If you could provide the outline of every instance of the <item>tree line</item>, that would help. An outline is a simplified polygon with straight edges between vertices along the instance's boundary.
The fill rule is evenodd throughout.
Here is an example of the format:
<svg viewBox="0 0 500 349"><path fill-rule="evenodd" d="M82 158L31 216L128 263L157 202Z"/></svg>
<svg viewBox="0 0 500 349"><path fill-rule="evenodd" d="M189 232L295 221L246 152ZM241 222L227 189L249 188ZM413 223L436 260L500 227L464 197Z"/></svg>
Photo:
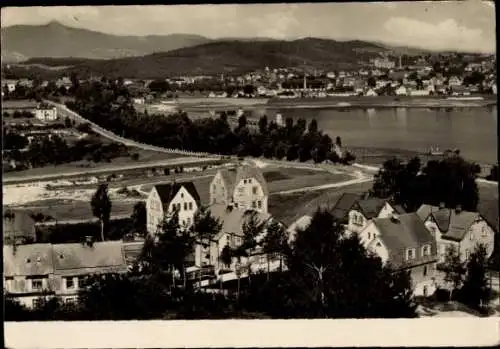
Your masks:
<svg viewBox="0 0 500 349"><path fill-rule="evenodd" d="M178 112L168 116L140 113L135 110L128 91L119 81L102 79L102 81L81 84L76 89L75 100L65 103L69 108L102 127L122 136L140 142L157 146L194 151L200 151L227 155L250 156L264 156L268 158L307 161L312 159L318 162L326 160L349 162L354 161L354 156L346 151L343 158L339 158L336 153L331 151L333 143L331 138L318 129L317 121L312 119L308 126L303 118L294 123L292 118L287 118L284 126L279 125L263 116L259 121L259 130L255 133L251 131L245 115L238 118L238 124L232 129L224 112L217 118L208 118L191 120L185 112Z"/></svg>

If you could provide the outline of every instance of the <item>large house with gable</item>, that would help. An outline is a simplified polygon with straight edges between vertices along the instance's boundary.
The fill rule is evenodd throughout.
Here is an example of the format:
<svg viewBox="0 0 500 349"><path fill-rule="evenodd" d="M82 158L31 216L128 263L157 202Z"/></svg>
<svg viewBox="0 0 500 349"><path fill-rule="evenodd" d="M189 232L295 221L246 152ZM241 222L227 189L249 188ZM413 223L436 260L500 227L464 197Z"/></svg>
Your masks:
<svg viewBox="0 0 500 349"><path fill-rule="evenodd" d="M479 244L483 244L486 248L487 258L491 257L494 247L495 229L477 212L464 211L460 205L453 209L447 208L442 204L439 206L435 206L424 204L417 210L417 214L424 223L427 228L437 241L439 261L444 262L446 252L448 247L453 247L460 255L462 261L467 261L470 255Z"/></svg>
<svg viewBox="0 0 500 349"><path fill-rule="evenodd" d="M349 193L344 193L331 210L332 215L338 220L345 225L347 231L351 233L359 233L365 229L373 218L385 218L391 216L393 213L402 214L406 211L399 205L395 205L384 199Z"/></svg>
<svg viewBox="0 0 500 349"><path fill-rule="evenodd" d="M268 213L268 200L269 194L266 181L260 169L254 166L246 165L242 165L232 169L223 169L218 171L211 183L210 188L210 204L232 205L238 209L249 209L258 211L264 213Z"/></svg>
<svg viewBox="0 0 500 349"><path fill-rule="evenodd" d="M437 253L436 241L416 213L409 213L400 215L393 213L387 217L381 218L373 218L362 232L359 233L360 240L367 250L381 258L383 264L388 265L395 271L405 270L409 272L412 279L414 294L426 296L432 294L436 288L435 277L436 273Z"/></svg>
<svg viewBox="0 0 500 349"><path fill-rule="evenodd" d="M193 223L195 214L201 205L200 197L193 182L176 182L172 183L155 185L152 189L146 201L147 223L147 231L151 234L156 234L159 225L165 216L172 213L177 209L179 216L179 223L182 227L187 228Z"/></svg>
<svg viewBox="0 0 500 349"><path fill-rule="evenodd" d="M67 303L74 303L77 299L79 290L83 287L85 278L92 275L99 275L113 273L124 273L128 270L121 241L93 242L89 239L86 243L58 244L3 245L4 260L4 296L17 300L22 304L30 308L35 307L40 300L47 299L57 296Z"/></svg>

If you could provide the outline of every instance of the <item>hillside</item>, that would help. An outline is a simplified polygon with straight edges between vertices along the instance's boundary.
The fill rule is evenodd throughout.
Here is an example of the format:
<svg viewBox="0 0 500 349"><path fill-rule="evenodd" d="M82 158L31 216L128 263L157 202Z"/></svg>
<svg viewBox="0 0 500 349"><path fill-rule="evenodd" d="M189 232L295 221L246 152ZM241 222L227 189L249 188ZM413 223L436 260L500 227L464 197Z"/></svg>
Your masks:
<svg viewBox="0 0 500 349"><path fill-rule="evenodd" d="M164 52L205 43L211 40L199 35L176 34L161 36L119 36L66 26L58 22L51 22L45 25L17 25L1 29L1 40L2 62L17 62L34 57L51 57L55 58L70 57L101 59L107 59L146 55L155 52Z"/></svg>
<svg viewBox="0 0 500 349"><path fill-rule="evenodd" d="M230 41L220 41L166 52L156 53L140 57L126 58L102 61L87 62L69 69L80 74L101 74L141 78L152 78L182 74L217 74L222 72L235 73L240 73L262 68L266 66L273 67L289 67L293 66L312 67L319 69L347 69L367 62L371 58L376 57L381 51L386 53L387 49L375 44L359 41L353 41L341 42L332 40L308 38L292 41L264 41L252 42Z"/></svg>

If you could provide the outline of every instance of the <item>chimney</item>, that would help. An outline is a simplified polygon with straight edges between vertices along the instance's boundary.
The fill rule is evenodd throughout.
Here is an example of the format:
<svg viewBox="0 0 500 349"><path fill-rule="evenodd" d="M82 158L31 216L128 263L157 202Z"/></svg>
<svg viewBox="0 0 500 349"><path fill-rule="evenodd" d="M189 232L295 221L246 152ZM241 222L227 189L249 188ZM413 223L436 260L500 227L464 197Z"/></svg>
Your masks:
<svg viewBox="0 0 500 349"><path fill-rule="evenodd" d="M227 213L228 212L232 212L233 208L233 204L231 203L232 204L228 204L226 208Z"/></svg>
<svg viewBox="0 0 500 349"><path fill-rule="evenodd" d="M441 209L445 209L445 203L444 202L440 202L439 204L439 208Z"/></svg>
<svg viewBox="0 0 500 349"><path fill-rule="evenodd" d="M399 223L400 222L399 215L398 215L394 213L391 216L391 221L395 223Z"/></svg>
<svg viewBox="0 0 500 349"><path fill-rule="evenodd" d="M462 211L462 207L459 203L458 205L456 205L455 211L457 214L461 212Z"/></svg>

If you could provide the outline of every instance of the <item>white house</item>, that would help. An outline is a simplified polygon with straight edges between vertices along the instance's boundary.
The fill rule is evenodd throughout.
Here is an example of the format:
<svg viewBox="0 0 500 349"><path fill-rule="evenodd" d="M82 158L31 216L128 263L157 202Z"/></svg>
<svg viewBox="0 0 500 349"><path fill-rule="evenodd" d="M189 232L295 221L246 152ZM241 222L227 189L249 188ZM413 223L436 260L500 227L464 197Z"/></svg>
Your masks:
<svg viewBox="0 0 500 349"><path fill-rule="evenodd" d="M383 218L374 218L360 234L361 243L372 253L380 258L383 264L388 264L394 271L404 270L410 272L414 294L426 296L431 294L436 290L436 285L434 280L436 269L437 255L436 242L433 236L427 229L416 213L411 213L399 215L395 213Z"/></svg>
<svg viewBox="0 0 500 349"><path fill-rule="evenodd" d="M378 96L377 91L376 93L373 89L369 89L368 91L367 89L366 96L371 97Z"/></svg>
<svg viewBox="0 0 500 349"><path fill-rule="evenodd" d="M448 79L448 84L451 88L451 86L458 86L462 84L462 80L456 76L453 76Z"/></svg>
<svg viewBox="0 0 500 349"><path fill-rule="evenodd" d="M460 255L462 261L466 261L477 245L482 244L486 247L487 259L492 255L494 248L494 242L495 232L492 226L477 212L463 211L459 205L456 209L445 208L443 203L439 207L423 204L417 211L418 215L424 223L427 228L435 237L437 244L439 261L443 263L448 246L454 247Z"/></svg>
<svg viewBox="0 0 500 349"><path fill-rule="evenodd" d="M43 121L52 121L57 120L58 116L56 107L42 106L40 106L35 109L35 118L36 118Z"/></svg>
<svg viewBox="0 0 500 349"><path fill-rule="evenodd" d="M233 204L235 208L252 209L264 213L268 213L268 200L269 194L266 181L260 169L254 166L247 165L243 165L233 169L224 169L217 172L212 181L210 187L210 204L221 204L226 205Z"/></svg>
<svg viewBox="0 0 500 349"><path fill-rule="evenodd" d="M430 91L427 89L423 89L425 90L411 90L410 93L411 96L426 96L430 95Z"/></svg>
<svg viewBox="0 0 500 349"><path fill-rule="evenodd" d="M151 234L156 234L159 225L167 214L171 214L177 209L179 216L179 224L183 227L187 228L193 223L195 214L201 204L200 197L193 182L184 182L180 183L172 183L155 185L151 190L146 202L147 222L147 231Z"/></svg>
<svg viewBox="0 0 500 349"><path fill-rule="evenodd" d="M145 103L145 99L141 97L139 98L133 98L132 100L134 104L136 104L141 105Z"/></svg>
<svg viewBox="0 0 500 349"><path fill-rule="evenodd" d="M408 95L408 91L406 87L403 85L399 86L395 91L395 94L399 96L401 96Z"/></svg>
<svg viewBox="0 0 500 349"><path fill-rule="evenodd" d="M360 199L354 202L348 212L348 222L346 228L348 232L359 233L364 230L373 218L386 218L395 213L400 214L405 213L404 209L398 205L392 205L384 199L376 198L368 198L364 199Z"/></svg>

